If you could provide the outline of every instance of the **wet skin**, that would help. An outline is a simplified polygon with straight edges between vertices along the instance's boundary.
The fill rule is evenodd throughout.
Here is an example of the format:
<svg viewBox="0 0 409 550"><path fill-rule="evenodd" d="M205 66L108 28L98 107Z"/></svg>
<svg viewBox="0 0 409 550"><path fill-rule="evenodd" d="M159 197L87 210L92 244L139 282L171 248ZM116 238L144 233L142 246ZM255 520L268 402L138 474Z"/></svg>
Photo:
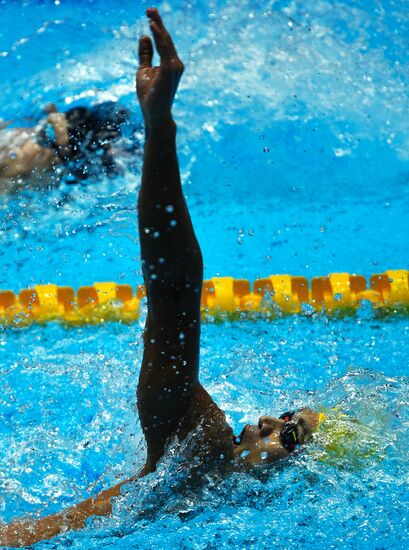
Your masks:
<svg viewBox="0 0 409 550"><path fill-rule="evenodd" d="M31 175L41 175L42 172L49 170L61 162L55 150L37 144L31 137L33 133L33 128L21 128L17 131L27 135L27 140L17 149L10 151L10 156L0 166L0 178L4 179L21 178L26 178ZM60 147L62 153L68 142L68 136L67 123L64 114L53 111L49 113L47 120L54 130L55 136L55 144Z"/></svg>
<svg viewBox="0 0 409 550"><path fill-rule="evenodd" d="M270 463L288 457L290 454L283 444L281 434L286 422L279 418L267 416L260 417L257 425L246 425L240 435L235 438L233 442L234 448L234 455L239 461L247 464ZM291 420L296 424L296 431L298 443L302 444L314 430L318 425L319 414L311 409L304 408L294 414Z"/></svg>

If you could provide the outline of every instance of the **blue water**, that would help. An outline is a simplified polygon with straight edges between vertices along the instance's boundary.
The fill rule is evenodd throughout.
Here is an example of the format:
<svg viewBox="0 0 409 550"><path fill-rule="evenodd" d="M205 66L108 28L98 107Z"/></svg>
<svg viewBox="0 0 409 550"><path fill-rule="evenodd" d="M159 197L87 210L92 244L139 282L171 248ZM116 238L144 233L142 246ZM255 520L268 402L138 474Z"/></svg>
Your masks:
<svg viewBox="0 0 409 550"><path fill-rule="evenodd" d="M301 2L214 2L164 2L161 8L186 66L175 108L184 188L204 255L206 276L227 275L252 279L278 272L310 276L345 270L368 275L388 269L408 267L409 223L409 159L407 86L409 18L405 1ZM407 481L409 322L405 319L376 320L365 306L355 318L333 321L320 317L204 326L201 352L202 380L236 430L267 412L277 414L294 405L336 406L364 420L375 432L385 433L383 454L354 467L346 461L318 461L314 449L291 460L291 467L272 469L266 477L240 473L221 482L210 479L199 495L177 493L177 458L170 453L157 473L127 491L111 518L92 522L84 532L67 534L38 548L150 548L164 544L182 548L401 548L409 545ZM135 389L142 350L141 322L130 327L115 325L66 330L58 325L0 332L0 520L7 521L23 513L52 513L135 472L144 459L144 443L135 412ZM39 118L43 104L54 100L60 108L118 98L141 119L133 88L137 36L145 29L145 2L63 1L0 2L0 117L19 127ZM0 197L0 288L14 289L46 282L77 286L98 281L141 282L135 208L140 164L114 179Z"/></svg>

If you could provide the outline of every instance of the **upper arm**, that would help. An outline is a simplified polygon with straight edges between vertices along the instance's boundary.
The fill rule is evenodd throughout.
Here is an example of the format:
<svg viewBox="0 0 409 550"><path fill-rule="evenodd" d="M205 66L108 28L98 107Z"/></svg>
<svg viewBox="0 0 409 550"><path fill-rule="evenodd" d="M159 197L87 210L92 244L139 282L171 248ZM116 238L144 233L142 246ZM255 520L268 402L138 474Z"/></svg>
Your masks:
<svg viewBox="0 0 409 550"><path fill-rule="evenodd" d="M200 283L196 288L182 289L175 284L172 288L163 288L158 292L154 289L148 301L148 313L144 335L144 353L137 394L138 410L141 423L148 445L148 454L154 461L160 457L170 436L177 431L200 386L198 378L200 338Z"/></svg>
<svg viewBox="0 0 409 550"><path fill-rule="evenodd" d="M200 315L203 269L200 248L183 252L168 250L162 262L160 254L151 246L145 246L144 252L143 269L147 298L148 315L145 330L145 352L143 369L151 364L156 373L154 384L157 390L164 386L168 388L171 383L177 393L181 376L185 377L193 384L198 381L198 365L200 338Z"/></svg>

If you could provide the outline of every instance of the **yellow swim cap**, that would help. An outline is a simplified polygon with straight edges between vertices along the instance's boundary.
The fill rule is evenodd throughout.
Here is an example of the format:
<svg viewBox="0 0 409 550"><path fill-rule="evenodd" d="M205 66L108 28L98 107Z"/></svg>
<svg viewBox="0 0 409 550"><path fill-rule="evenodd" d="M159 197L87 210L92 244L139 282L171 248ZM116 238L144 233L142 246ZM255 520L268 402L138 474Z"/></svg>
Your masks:
<svg viewBox="0 0 409 550"><path fill-rule="evenodd" d="M326 417L325 413L322 412L318 414L318 422L317 429L320 428L320 427L322 423Z"/></svg>
<svg viewBox="0 0 409 550"><path fill-rule="evenodd" d="M383 454L382 435L372 427L362 423L359 419L344 413L335 407L319 414L317 429L313 435L313 442L317 444L316 448L312 450L313 455L319 460L337 467L351 467L355 469L363 467L370 459L377 460L381 459Z"/></svg>

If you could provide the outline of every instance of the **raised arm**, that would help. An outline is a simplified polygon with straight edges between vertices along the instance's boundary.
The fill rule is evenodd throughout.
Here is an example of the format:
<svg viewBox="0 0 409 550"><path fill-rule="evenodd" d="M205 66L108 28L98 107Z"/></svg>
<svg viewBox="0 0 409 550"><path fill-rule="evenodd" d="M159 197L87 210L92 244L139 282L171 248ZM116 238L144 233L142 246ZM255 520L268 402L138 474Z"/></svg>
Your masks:
<svg viewBox="0 0 409 550"><path fill-rule="evenodd" d="M152 67L153 47L150 38L145 36L140 40L139 49L140 65L137 75L137 91L145 122L146 136L142 181L138 204L138 213L143 275L147 291L148 313L144 335L145 347L137 394L139 415L148 445L148 468L154 469L157 461L162 455L169 437L181 429L181 424L192 401L199 391L198 372L200 325L200 306L203 269L201 251L195 236L182 190L176 151L176 126L171 113L171 107L184 67L177 54L171 38L155 8L147 11L156 47L160 57L160 66ZM184 426L188 432L193 426Z"/></svg>
<svg viewBox="0 0 409 550"><path fill-rule="evenodd" d="M69 530L82 528L89 517L108 515L112 512L112 498L119 495L122 486L154 470L170 437L175 434L182 439L205 418L201 440L201 449L208 449L209 458L224 462L232 457L232 432L226 423L224 415L199 383L198 372L200 325L200 307L203 265L200 248L196 239L182 191L176 152L176 127L171 114L171 106L184 68L156 9L147 11L157 50L160 56L160 66L152 67L153 48L149 37L142 37L139 46L140 65L137 75L137 90L145 121L146 139L142 181L138 205L139 227L143 272L148 298L148 313L144 336L145 347L137 393L139 415L148 446L147 463L136 476L59 513L34 521L18 520L7 526L0 527L0 546L27 546Z"/></svg>

